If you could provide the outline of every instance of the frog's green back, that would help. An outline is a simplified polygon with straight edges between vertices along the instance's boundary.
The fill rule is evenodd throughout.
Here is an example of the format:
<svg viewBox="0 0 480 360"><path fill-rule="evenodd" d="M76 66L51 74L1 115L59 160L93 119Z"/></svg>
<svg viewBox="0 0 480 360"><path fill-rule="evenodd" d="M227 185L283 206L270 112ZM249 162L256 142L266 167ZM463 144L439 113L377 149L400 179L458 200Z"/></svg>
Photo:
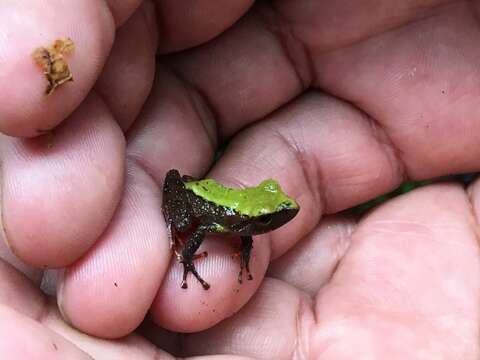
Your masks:
<svg viewBox="0 0 480 360"><path fill-rule="evenodd" d="M298 209L298 204L292 199L287 196L281 189L280 185L273 179L266 180L257 186L243 189L228 188L212 179L203 179L205 180L194 181L185 183L186 188L192 191L198 196L206 200L214 203L234 210L239 213L250 217L270 214L285 209Z"/></svg>

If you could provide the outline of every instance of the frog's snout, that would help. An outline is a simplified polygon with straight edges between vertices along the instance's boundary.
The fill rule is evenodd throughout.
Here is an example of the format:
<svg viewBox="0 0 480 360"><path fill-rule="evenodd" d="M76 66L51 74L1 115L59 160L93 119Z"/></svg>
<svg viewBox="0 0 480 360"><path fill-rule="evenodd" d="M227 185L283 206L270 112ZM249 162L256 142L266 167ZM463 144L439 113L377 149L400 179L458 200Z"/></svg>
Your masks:
<svg viewBox="0 0 480 360"><path fill-rule="evenodd" d="M293 219L298 213L300 209L297 207L298 208L294 208L283 210L285 213L285 214L283 219L285 220L282 224L278 225L281 226L286 223Z"/></svg>
<svg viewBox="0 0 480 360"><path fill-rule="evenodd" d="M288 222L296 216L299 211L299 207L296 208L284 209L278 212L270 214L266 214L258 217L254 222L251 231L254 234L260 234L268 232L276 229L282 226Z"/></svg>

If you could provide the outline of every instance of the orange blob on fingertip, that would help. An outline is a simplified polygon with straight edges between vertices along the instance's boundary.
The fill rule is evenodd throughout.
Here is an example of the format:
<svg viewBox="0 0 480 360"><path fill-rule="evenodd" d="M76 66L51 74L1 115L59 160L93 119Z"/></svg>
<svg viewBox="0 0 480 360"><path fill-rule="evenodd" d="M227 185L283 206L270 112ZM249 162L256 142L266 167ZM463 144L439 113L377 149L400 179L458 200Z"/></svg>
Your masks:
<svg viewBox="0 0 480 360"><path fill-rule="evenodd" d="M40 47L34 50L32 56L36 64L41 67L48 83L45 93L49 95L58 87L69 81L73 81L73 77L68 64L65 59L65 55L71 54L75 48L74 42L69 38L58 38L49 47Z"/></svg>

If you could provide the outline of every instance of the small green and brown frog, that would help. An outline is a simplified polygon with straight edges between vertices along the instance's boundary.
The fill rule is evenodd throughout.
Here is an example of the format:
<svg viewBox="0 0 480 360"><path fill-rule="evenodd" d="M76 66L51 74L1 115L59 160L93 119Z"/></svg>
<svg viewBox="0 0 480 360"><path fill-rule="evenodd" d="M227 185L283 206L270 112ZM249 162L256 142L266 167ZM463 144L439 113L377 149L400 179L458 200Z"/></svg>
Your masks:
<svg viewBox="0 0 480 360"><path fill-rule="evenodd" d="M278 183L271 179L264 181L257 186L241 189L229 188L211 179L197 180L187 175L181 176L177 170L173 169L166 174L163 190L163 211L167 226L171 246L175 251L178 261L183 264L184 269L181 287L187 288L187 276L190 271L201 284L206 291L211 286L199 275L193 263L194 258L207 255L203 253L199 255L195 254L207 234L212 234L240 236L241 240L239 283L242 282L244 268L246 270L248 281L253 279L249 268L249 264L253 241L252 236L262 234L277 229L295 217L299 210L298 204L284 193ZM188 239L183 243L181 235L188 235ZM181 250L177 251L178 244L182 246Z"/></svg>

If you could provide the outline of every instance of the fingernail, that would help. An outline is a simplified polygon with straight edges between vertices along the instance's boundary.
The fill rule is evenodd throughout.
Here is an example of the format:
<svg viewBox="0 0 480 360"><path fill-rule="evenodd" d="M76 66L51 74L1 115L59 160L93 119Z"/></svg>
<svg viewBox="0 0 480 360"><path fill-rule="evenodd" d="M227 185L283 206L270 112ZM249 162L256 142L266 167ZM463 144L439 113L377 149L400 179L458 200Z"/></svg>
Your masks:
<svg viewBox="0 0 480 360"><path fill-rule="evenodd" d="M0 209L0 214L1 228L3 240L7 247L10 252L15 255L15 252L8 239L6 225L4 219L5 219L4 214L4 209L3 188L3 170L0 166L0 202L1 200Z"/></svg>
<svg viewBox="0 0 480 360"><path fill-rule="evenodd" d="M57 270L56 289L57 287L57 305L61 315L64 320L69 324L71 324L71 322L66 313L64 310L64 302L63 304L64 296L64 285L65 273L65 269L61 269L63 270Z"/></svg>

